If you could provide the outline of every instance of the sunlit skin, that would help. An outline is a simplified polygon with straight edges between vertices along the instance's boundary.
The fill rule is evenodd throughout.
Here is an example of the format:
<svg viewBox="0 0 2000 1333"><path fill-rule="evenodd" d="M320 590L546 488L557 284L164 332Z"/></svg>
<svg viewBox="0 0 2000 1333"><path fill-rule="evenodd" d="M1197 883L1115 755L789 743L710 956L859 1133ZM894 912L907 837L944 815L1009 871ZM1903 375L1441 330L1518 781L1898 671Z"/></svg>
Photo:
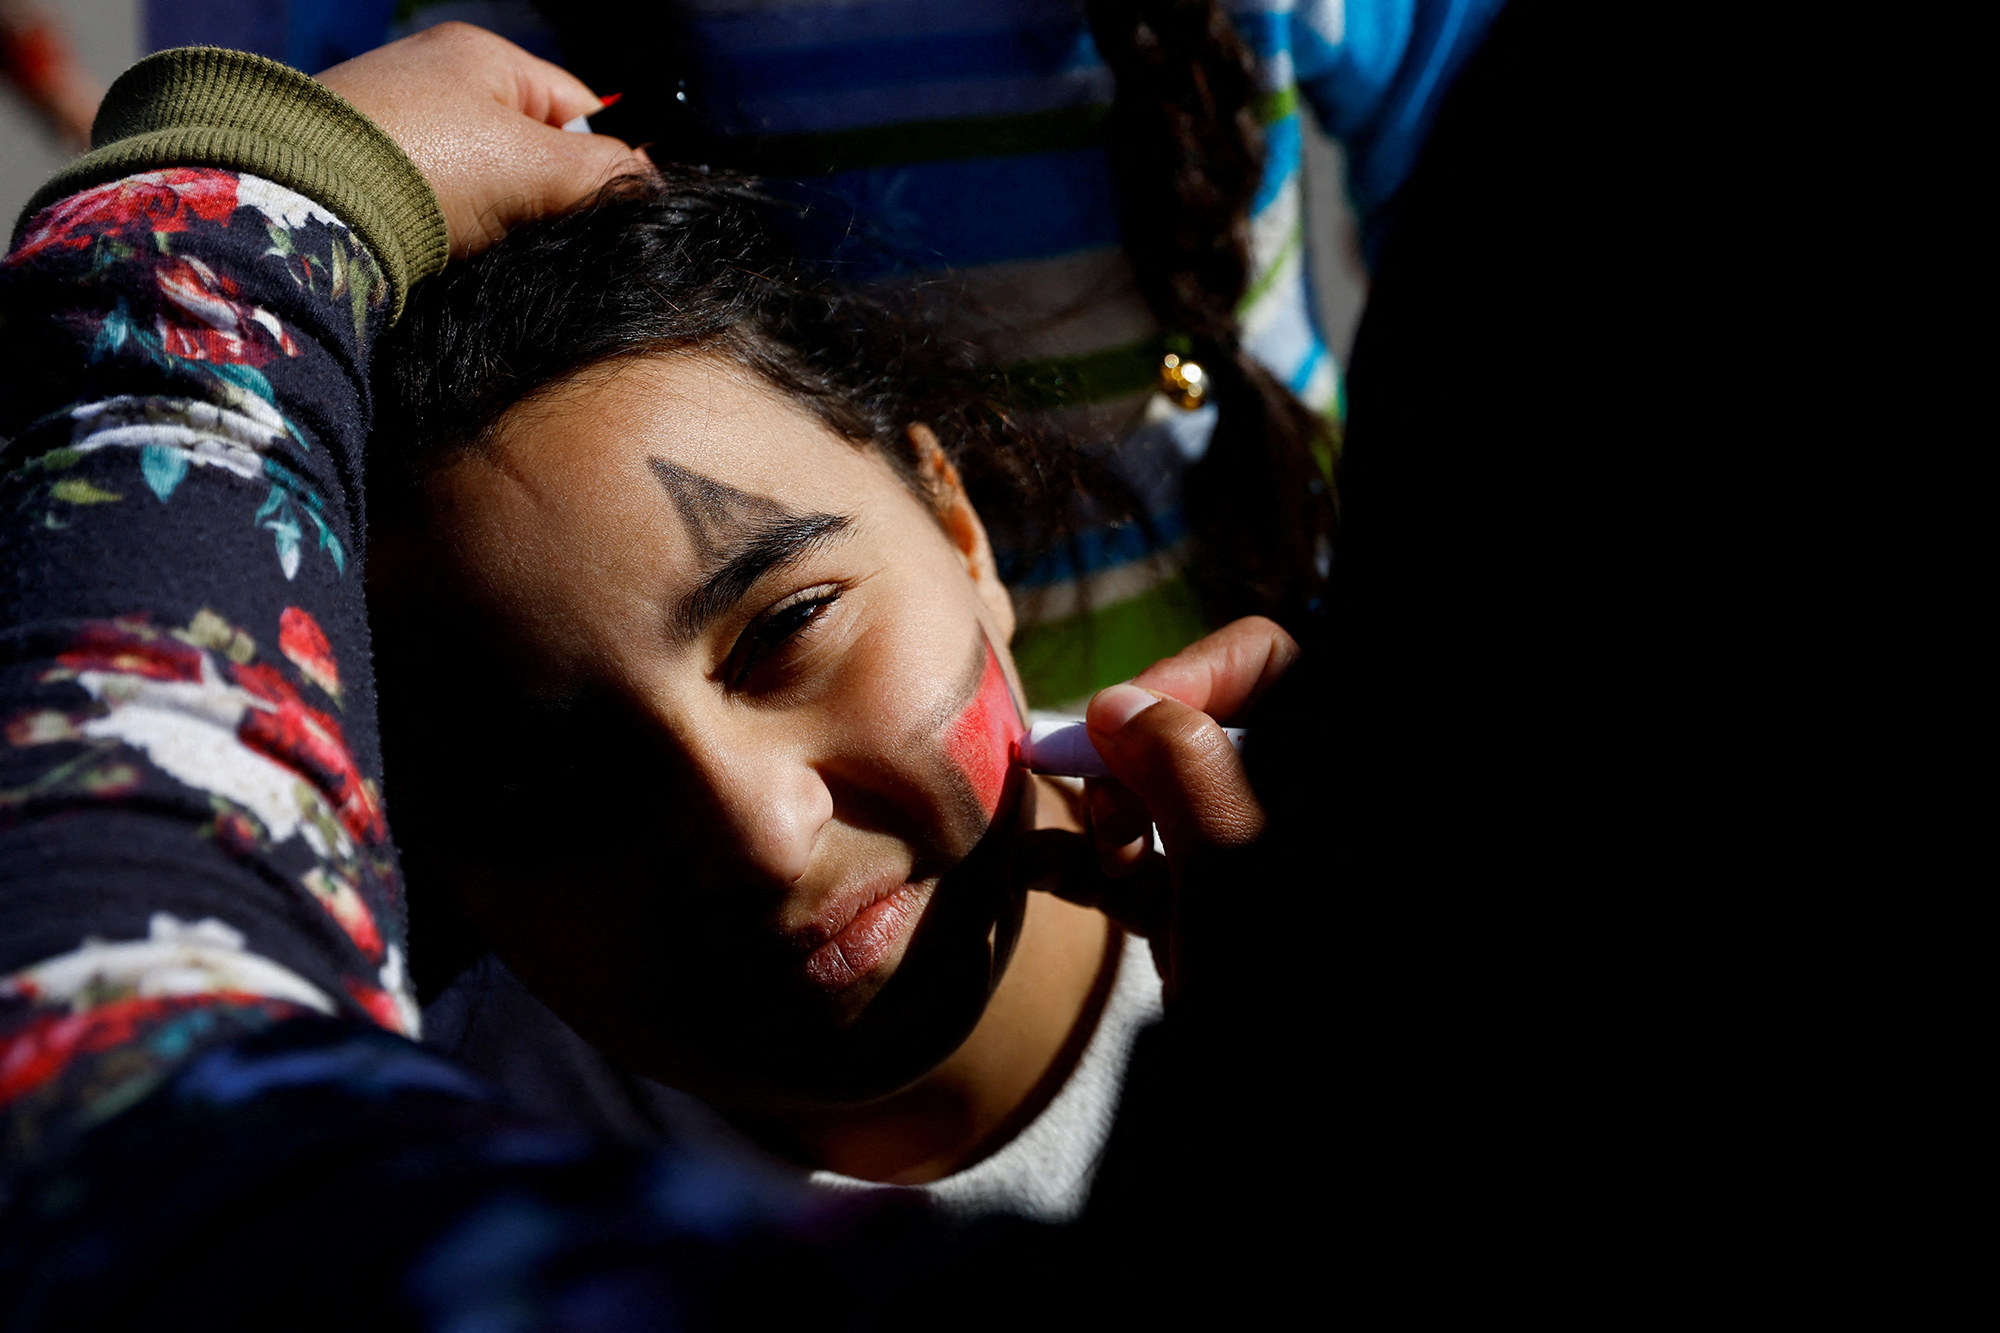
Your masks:
<svg viewBox="0 0 2000 1333"><path fill-rule="evenodd" d="M1060 1075L1071 1037L1094 1018L1115 939L1102 915L1025 889L1012 852L1029 827L1078 827L1062 789L1007 765L1022 719L1008 644L1014 615L977 516L927 431L922 497L878 455L845 441L745 371L701 356L671 356L598 370L511 411L492 448L454 460L430 482L435 554L489 635L481 675L505 680L523 771L567 773L536 794L547 817L521 826L510 855L464 864L459 895L511 967L581 1033L631 1068L716 1099L781 1147L821 1166L881 1180L930 1180L968 1163L1019 1122Z"/></svg>

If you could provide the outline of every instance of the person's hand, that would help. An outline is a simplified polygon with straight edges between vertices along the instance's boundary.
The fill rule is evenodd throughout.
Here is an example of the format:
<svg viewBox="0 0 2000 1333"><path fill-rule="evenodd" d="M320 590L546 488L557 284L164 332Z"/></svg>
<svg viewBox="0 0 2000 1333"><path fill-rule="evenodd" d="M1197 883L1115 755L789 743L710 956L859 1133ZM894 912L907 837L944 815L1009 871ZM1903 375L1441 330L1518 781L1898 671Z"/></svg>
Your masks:
<svg viewBox="0 0 2000 1333"><path fill-rule="evenodd" d="M462 23L448 21L335 66L315 77L366 115L408 154L436 193L448 228L453 258L476 252L500 238L511 226L573 205L615 175L648 168L646 157L613 137L564 132L562 123L601 110L602 100L571 74L488 31Z"/></svg>
<svg viewBox="0 0 2000 1333"><path fill-rule="evenodd" d="M1298 657L1298 645L1281 627L1256 616L1233 623L1140 673L1131 683L1111 686L1094 696L1086 714L1091 739L1117 780L1088 783L1085 801L1098 874L1068 877L1065 894L1094 904L1124 926L1149 938L1170 998L1184 989L1202 919L1232 887L1225 882L1230 861L1263 833L1265 818L1239 757L1217 723L1237 717L1273 684ZM1165 856L1151 850L1149 833L1156 824Z"/></svg>

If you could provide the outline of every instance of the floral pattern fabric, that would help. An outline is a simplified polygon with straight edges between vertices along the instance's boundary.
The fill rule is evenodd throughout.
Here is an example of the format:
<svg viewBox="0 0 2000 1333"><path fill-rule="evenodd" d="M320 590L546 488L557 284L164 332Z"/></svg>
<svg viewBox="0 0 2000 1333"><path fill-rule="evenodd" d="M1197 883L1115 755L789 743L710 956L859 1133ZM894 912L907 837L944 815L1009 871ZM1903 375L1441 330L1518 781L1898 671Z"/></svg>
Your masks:
<svg viewBox="0 0 2000 1333"><path fill-rule="evenodd" d="M155 368L198 389L187 398L123 397L69 404L71 443L15 465L42 482L18 502L34 507L47 527L63 526L71 506L119 502L125 495L75 472L90 452L112 448L136 454L143 485L161 502L169 502L193 465L219 466L269 485L250 521L270 533L285 578L295 578L308 545L344 571L348 552L310 475L308 438L278 411L271 377L301 355L301 341L272 308L243 298L237 280L201 256L215 241L264 243L260 267L280 271L349 359L363 356L371 318L381 318L389 289L381 269L337 219L304 197L258 178L205 169L172 169L131 176L61 200L35 217L6 260L10 269L68 270L72 281L109 296L109 301L68 312L73 336L85 345L86 363Z"/></svg>
<svg viewBox="0 0 2000 1333"><path fill-rule="evenodd" d="M381 797L364 619L351 558L358 532L351 493L367 424L360 369L387 308L387 280L341 221L306 197L250 175L192 168L145 172L64 198L29 221L0 269L10 376L0 403L0 558L15 572L0 630L0 1106L9 1153L30 1156L141 1098L202 1046L305 1014L337 1015L415 1037L419 1018L407 975L399 876Z"/></svg>

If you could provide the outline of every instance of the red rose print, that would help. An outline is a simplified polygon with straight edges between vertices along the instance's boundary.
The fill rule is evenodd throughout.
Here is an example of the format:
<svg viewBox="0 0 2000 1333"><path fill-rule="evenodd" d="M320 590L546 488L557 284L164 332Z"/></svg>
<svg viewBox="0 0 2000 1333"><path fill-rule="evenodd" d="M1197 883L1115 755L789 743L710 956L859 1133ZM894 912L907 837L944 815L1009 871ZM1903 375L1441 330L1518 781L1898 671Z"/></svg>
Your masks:
<svg viewBox="0 0 2000 1333"><path fill-rule="evenodd" d="M20 243L5 260L9 265L21 263L48 249L88 249L106 231L172 233L184 231L192 221L226 222L237 206L237 174L213 169L177 168L131 176L61 199L35 215Z"/></svg>
<svg viewBox="0 0 2000 1333"><path fill-rule="evenodd" d="M281 614L279 647L281 651L306 677L338 702L341 694L339 671L328 639L314 618L306 611L295 606L286 608Z"/></svg>
<svg viewBox="0 0 2000 1333"><path fill-rule="evenodd" d="M202 677L202 651L194 646L129 623L102 621L88 624L56 659L60 666L73 672L98 671L122 673L159 681L199 682Z"/></svg>
<svg viewBox="0 0 2000 1333"><path fill-rule="evenodd" d="M197 259L168 257L155 268L155 279L167 303L158 320L158 332L169 355L223 364L266 365L277 352L289 357L298 355L298 345L276 317L263 308L235 301L236 283Z"/></svg>
<svg viewBox="0 0 2000 1333"><path fill-rule="evenodd" d="M302 883L371 962L381 962L385 954L384 942L374 917L355 884L343 876L318 868L305 874Z"/></svg>
<svg viewBox="0 0 2000 1333"><path fill-rule="evenodd" d="M236 683L272 707L247 710L238 726L238 736L251 748L300 773L330 799L343 826L361 844L386 842L386 820L373 786L364 781L336 719L306 704L292 685L272 666L254 664L230 668Z"/></svg>
<svg viewBox="0 0 2000 1333"><path fill-rule="evenodd" d="M251 749L296 772L325 796L345 829L363 846L387 844L386 820L377 788L363 777L336 718L307 704L296 687L275 666L253 663L226 667L234 684L262 705L245 708L237 725L237 736ZM201 683L208 657L200 648L130 620L93 622L85 626L57 658L58 667L44 679L68 679L89 671L121 674L159 682ZM330 647L311 617L293 607L298 615L281 617L281 644L289 657L296 651L323 665L339 685ZM9 735L18 745L46 733L53 724L44 718L16 719Z"/></svg>

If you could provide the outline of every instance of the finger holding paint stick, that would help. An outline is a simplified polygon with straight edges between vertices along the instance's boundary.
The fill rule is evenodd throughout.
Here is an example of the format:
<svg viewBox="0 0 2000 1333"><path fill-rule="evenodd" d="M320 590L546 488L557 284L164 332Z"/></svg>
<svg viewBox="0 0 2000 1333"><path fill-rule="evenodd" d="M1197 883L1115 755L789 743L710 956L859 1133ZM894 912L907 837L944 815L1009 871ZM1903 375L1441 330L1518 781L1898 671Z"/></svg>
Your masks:
<svg viewBox="0 0 2000 1333"><path fill-rule="evenodd" d="M1090 740L1116 781L1140 800L1158 829L1169 860L1207 848L1241 846L1262 832L1264 814L1249 784L1236 740L1204 712L1163 694L1130 684L1108 687L1092 699L1087 716Z"/></svg>
<svg viewBox="0 0 2000 1333"><path fill-rule="evenodd" d="M1091 740L1086 719L1071 717L1040 720L1016 743L1015 762L1037 774L1086 779L1085 802L1101 874L1122 879L1138 869L1149 851L1157 850L1152 821L1143 802L1117 782L1112 770ZM1225 727L1220 730L1238 754L1242 753L1247 733L1243 729Z"/></svg>
<svg viewBox="0 0 2000 1333"><path fill-rule="evenodd" d="M1094 902L1127 929L1147 937L1170 1000L1186 993L1189 957L1203 957L1205 945L1187 938L1188 922L1203 919L1191 906L1212 897L1227 858L1262 833L1265 819L1234 744L1215 721L1195 708L1134 685L1124 683L1099 692L1091 701L1087 717L1090 741L1113 776L1090 781L1086 799L1092 840L1101 876ZM1163 854L1146 838L1129 835L1156 825Z"/></svg>
<svg viewBox="0 0 2000 1333"><path fill-rule="evenodd" d="M1227 718L1247 710L1297 659L1299 646L1283 628L1263 617L1244 617L1142 671L1129 683L1161 699L1172 699L1216 718ZM1055 718L1036 724L1020 746L1019 761L1032 771L1051 775L1091 778L1112 776L1100 751L1091 743L1084 719ZM1225 726L1221 729L1240 756L1244 746L1246 731Z"/></svg>
<svg viewBox="0 0 2000 1333"><path fill-rule="evenodd" d="M1036 722L1018 745L1018 761L1030 771L1044 775L1080 778L1112 778L1112 771L1091 740L1086 719L1081 717L1061 717ZM1244 729L1225 727L1221 731L1240 755L1243 750L1247 733Z"/></svg>
<svg viewBox="0 0 2000 1333"><path fill-rule="evenodd" d="M1093 698L1089 715L1094 746L1110 763L1118 783L1092 782L1090 809L1125 818L1094 818L1093 823L1116 838L1135 819L1134 796L1157 825L1169 858L1184 857L1210 845L1233 846L1248 840L1238 827L1249 821L1260 832L1264 821L1241 762L1245 732L1216 724L1242 716L1282 677L1300 655L1298 643L1275 621L1256 616L1240 618L1140 672L1128 686L1113 687ZM1136 740L1107 741L1105 722L1115 716L1126 725L1143 715L1151 765L1142 776L1116 761L1109 746L1132 750ZM1100 837L1100 860L1109 868L1121 862L1131 870L1143 849L1113 846ZM1111 690L1141 690L1169 710L1163 714L1128 695L1114 707ZM1171 727L1184 744L1160 734ZM1195 784L1174 786L1174 774Z"/></svg>
<svg viewBox="0 0 2000 1333"><path fill-rule="evenodd" d="M1190 954L1199 959L1207 945L1187 934L1232 875L1236 856L1260 836L1266 821L1239 754L1245 733L1220 726L1213 715L1230 718L1249 706L1298 658L1297 643L1272 621L1253 618L1233 623L1125 683L1102 690L1091 700L1085 720L1086 744L1109 777L1086 779L1085 803L1101 876L1082 901L1100 907L1127 928L1148 937L1170 997L1183 992ZM1019 758L1031 767L1094 768L1070 731L1051 729L1025 738ZM1163 856L1146 835L1156 824Z"/></svg>

